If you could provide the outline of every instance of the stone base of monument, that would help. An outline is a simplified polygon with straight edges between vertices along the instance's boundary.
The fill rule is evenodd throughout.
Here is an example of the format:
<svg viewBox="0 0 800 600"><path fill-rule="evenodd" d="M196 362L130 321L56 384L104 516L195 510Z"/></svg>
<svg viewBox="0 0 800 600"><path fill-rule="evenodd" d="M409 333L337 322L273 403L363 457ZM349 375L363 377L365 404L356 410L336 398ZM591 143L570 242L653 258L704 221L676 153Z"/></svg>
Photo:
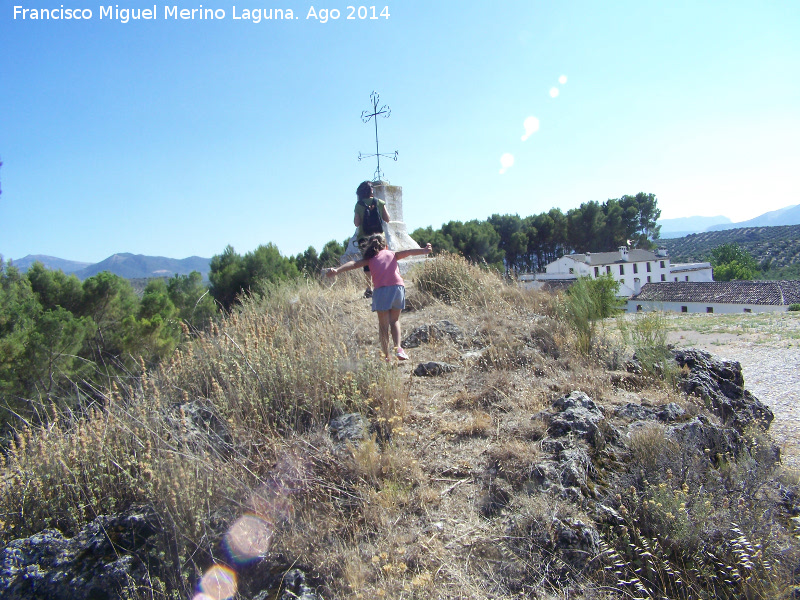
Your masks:
<svg viewBox="0 0 800 600"><path fill-rule="evenodd" d="M408 234L406 225L403 221L402 192L402 187L389 185L386 181L373 183L375 197L385 201L391 221L383 224L384 235L389 249L396 252L402 250L421 248ZM357 243L357 237L355 232L347 246L345 253L340 260L340 264L353 260L361 260L361 255ZM426 256L414 256L397 262L402 275L408 272L411 267L425 260Z"/></svg>

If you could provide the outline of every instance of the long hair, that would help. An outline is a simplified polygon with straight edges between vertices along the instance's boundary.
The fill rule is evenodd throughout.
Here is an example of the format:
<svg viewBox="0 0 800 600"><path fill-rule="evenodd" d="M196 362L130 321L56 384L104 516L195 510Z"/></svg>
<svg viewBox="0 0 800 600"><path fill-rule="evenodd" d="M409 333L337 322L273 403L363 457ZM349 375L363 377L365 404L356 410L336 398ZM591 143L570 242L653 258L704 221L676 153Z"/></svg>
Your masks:
<svg viewBox="0 0 800 600"><path fill-rule="evenodd" d="M358 187L356 191L357 197L360 199L365 200L373 196L374 190L372 184L368 181L363 181Z"/></svg>
<svg viewBox="0 0 800 600"><path fill-rule="evenodd" d="M376 256L379 252L387 247L386 241L383 234L374 234L367 237L363 244L359 244L362 250L362 254L363 258L368 260Z"/></svg>

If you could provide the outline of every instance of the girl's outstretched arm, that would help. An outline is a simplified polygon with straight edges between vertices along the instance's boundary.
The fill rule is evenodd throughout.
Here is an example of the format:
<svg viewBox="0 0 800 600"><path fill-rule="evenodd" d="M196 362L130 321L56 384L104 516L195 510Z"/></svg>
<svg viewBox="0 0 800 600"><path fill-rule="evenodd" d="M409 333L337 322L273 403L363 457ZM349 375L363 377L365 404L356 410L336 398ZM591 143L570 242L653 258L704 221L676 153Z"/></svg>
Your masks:
<svg viewBox="0 0 800 600"><path fill-rule="evenodd" d="M351 270L357 269L368 265L369 261L364 259L357 261L349 261L338 267L329 268L324 270L327 277L334 277L340 273Z"/></svg>
<svg viewBox="0 0 800 600"><path fill-rule="evenodd" d="M429 242L424 248L413 249L403 250L396 252L395 255L398 260L411 256L422 255L426 255L432 252L432 247Z"/></svg>

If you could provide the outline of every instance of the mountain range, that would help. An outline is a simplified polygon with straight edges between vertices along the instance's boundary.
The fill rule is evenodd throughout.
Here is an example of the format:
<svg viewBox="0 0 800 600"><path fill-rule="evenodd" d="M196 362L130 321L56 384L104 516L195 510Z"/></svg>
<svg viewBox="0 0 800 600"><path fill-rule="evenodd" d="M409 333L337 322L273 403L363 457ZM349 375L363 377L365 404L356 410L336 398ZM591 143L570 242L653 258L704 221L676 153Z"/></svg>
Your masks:
<svg viewBox="0 0 800 600"><path fill-rule="evenodd" d="M94 264L67 260L55 257L40 255L29 255L23 258L11 261L13 265L22 271L26 271L35 262L41 262L47 269L60 270L67 274L73 274L82 280L104 271L109 271L123 278L132 279L163 277L170 277L176 274L187 275L194 271L199 271L206 280L210 269L210 259L194 256L183 259L175 259L157 256L136 255L129 253L120 253L111 256L100 262Z"/></svg>
<svg viewBox="0 0 800 600"><path fill-rule="evenodd" d="M29 255L11 262L22 271L26 271L34 262L39 262L49 269L62 271L67 274L74 274L82 280L104 271L109 271L119 276L129 279L144 279L156 277L169 277L176 274L187 275L194 271L199 271L206 280L210 269L210 259L194 256L183 259L173 259L165 257L121 253L113 255L98 263L79 262L45 255ZM658 220L661 227L661 239L669 239L682 238L688 235L716 231L752 227L800 225L800 203L765 213L747 221L733 223L726 216L715 216L711 217L697 216Z"/></svg>
<svg viewBox="0 0 800 600"><path fill-rule="evenodd" d="M796 225L800 224L800 203L765 213L747 221L733 222L725 216L703 217L698 216L659 220L658 223L661 227L660 238L665 239L680 238L691 234L740 228L770 226Z"/></svg>

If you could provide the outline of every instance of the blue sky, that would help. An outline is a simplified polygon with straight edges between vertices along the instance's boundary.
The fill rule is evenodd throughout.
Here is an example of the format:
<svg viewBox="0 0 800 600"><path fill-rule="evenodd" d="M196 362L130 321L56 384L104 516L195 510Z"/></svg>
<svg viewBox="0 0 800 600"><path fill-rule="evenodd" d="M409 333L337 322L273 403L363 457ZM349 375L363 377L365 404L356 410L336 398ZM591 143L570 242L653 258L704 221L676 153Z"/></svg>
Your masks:
<svg viewBox="0 0 800 600"><path fill-rule="evenodd" d="M348 3L216 1L176 6L225 10L223 20L165 20L163 2L118 2L120 8L156 7L158 19L123 22L100 18L101 3L39 0L1 0L0 9L0 161L0 253L7 259L38 253L94 263L118 251L183 258L218 254L230 243L240 254L271 241L286 255L351 235L355 187L375 171L374 159L358 162L358 152L374 153L374 128L359 119L376 89L393 114L379 122L381 151L399 151L399 161L382 160L381 166L390 182L403 186L405 220L410 230L451 220L484 219L494 213L528 215L643 191L656 194L664 218L723 214L736 221L800 202L800 4L795 0L761 2L649 1L544 2L396 1L374 5L378 14L388 5L389 18L347 20ZM93 12L90 21L14 19L14 4L28 9L83 8ZM233 5L240 16L244 9L292 8L296 20L233 20ZM323 23L306 17L311 7L341 10L340 18ZM528 117L538 119L538 128L522 141ZM503 169L501 156L511 154L514 164Z"/></svg>

